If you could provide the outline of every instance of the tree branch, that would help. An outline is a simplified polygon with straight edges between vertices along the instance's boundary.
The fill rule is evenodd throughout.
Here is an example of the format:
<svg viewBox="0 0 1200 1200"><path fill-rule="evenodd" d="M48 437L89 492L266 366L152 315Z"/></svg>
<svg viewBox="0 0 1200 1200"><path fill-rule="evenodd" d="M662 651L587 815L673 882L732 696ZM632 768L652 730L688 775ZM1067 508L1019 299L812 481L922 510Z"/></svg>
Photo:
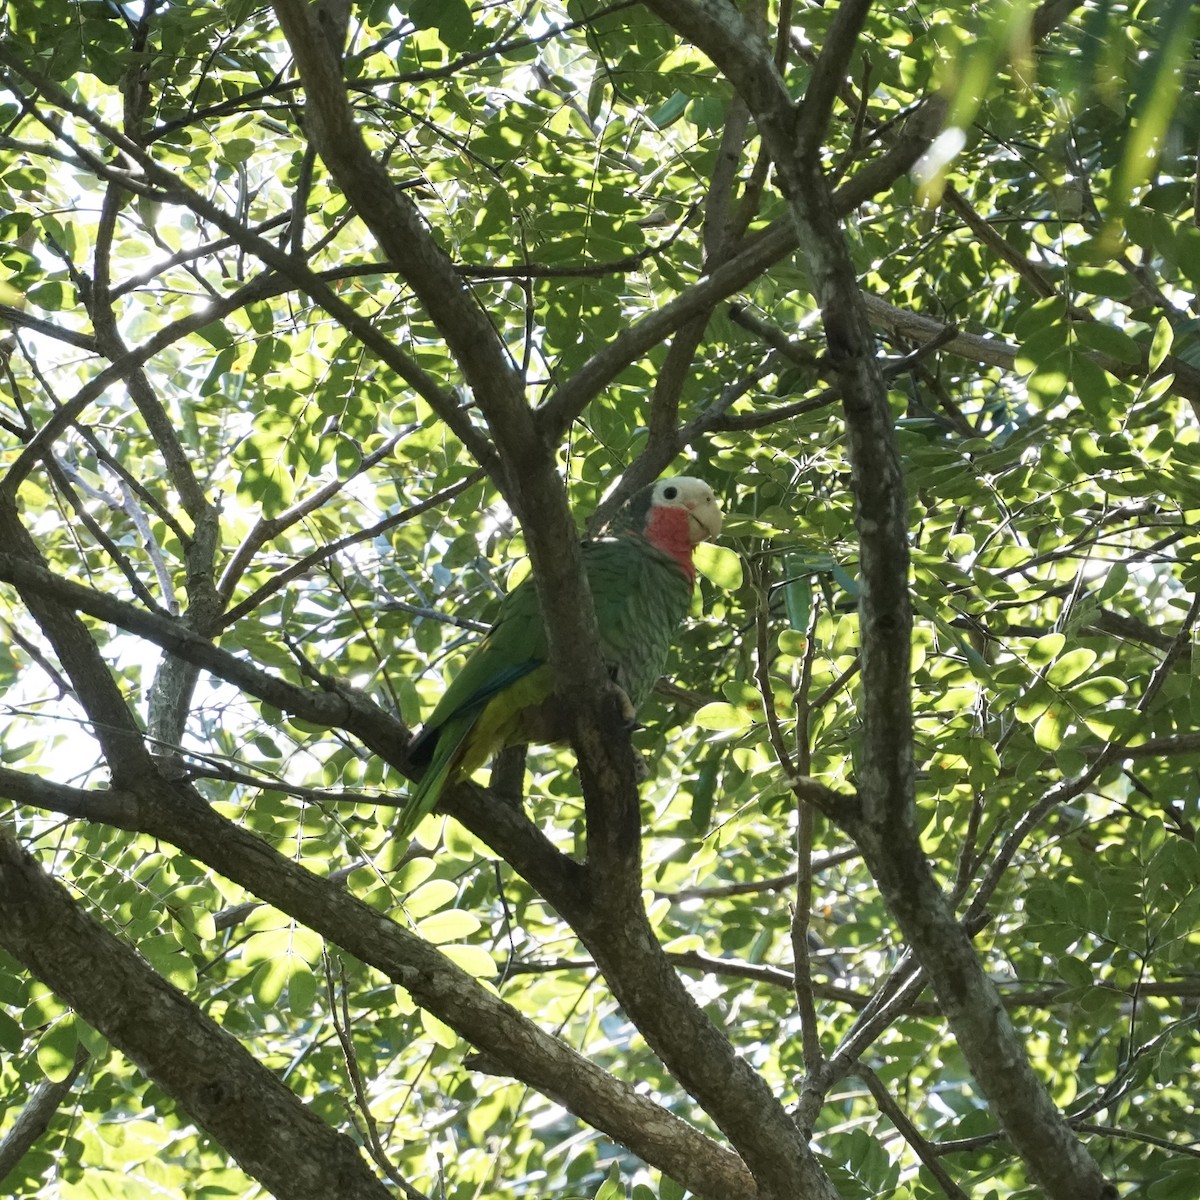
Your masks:
<svg viewBox="0 0 1200 1200"><path fill-rule="evenodd" d="M384 1200L390 1195L369 1169L352 1140L332 1130L237 1041L163 979L137 953L82 910L63 887L49 878L6 830L0 829L0 944L132 1060L152 1080L174 1097L193 1119L229 1150L244 1170L282 1200L326 1200L329 1196Z"/></svg>
<svg viewBox="0 0 1200 1200"><path fill-rule="evenodd" d="M715 18L716 0L650 0L651 7L712 58L746 99L774 161L821 310L830 360L843 398L860 549L859 608L863 685L860 709L865 735L857 769L862 818L842 813L842 823L856 838L893 914L927 972L977 1082L993 1104L1019 1152L1054 1200L1100 1200L1113 1192L1037 1078L963 927L959 926L924 857L915 823L910 670L912 616L908 588L908 507L887 394L862 298L815 147L825 127L824 106L802 114L798 131L790 126L791 107L776 71L764 46L732 38L728 14L719 28ZM866 12L862 0L845 0L837 18L851 30Z"/></svg>
<svg viewBox="0 0 1200 1200"><path fill-rule="evenodd" d="M833 21L825 37L802 101L794 134L795 152L799 157L810 155L819 156L821 144L832 114L834 104L845 81L847 70L871 5L871 0L842 0L835 13Z"/></svg>
<svg viewBox="0 0 1200 1200"><path fill-rule="evenodd" d="M509 1073L546 1095L708 1200L754 1200L753 1182L737 1157L545 1032L417 936L402 929L387 916L347 893L339 883L323 879L278 853L250 833L216 814L187 784L166 782L153 773L122 792L115 803L134 820L126 825L170 844L289 915L407 989L416 1001L489 1056L501 1062ZM86 813L96 793L54 786L56 806L74 792L73 806ZM0 791L21 774L0 769ZM514 812L511 817L532 831L530 824ZM0 911L7 912L7 901L0 891Z"/></svg>
<svg viewBox="0 0 1200 1200"><path fill-rule="evenodd" d="M59 1080L45 1079L32 1090L18 1115L0 1141L0 1181L4 1180L46 1131L56 1112L71 1093L76 1081L92 1056L81 1043L77 1049L74 1063L66 1076ZM5 836L0 828L0 840Z"/></svg>
<svg viewBox="0 0 1200 1200"><path fill-rule="evenodd" d="M934 1177L945 1195L953 1200L969 1200L967 1195L950 1176L940 1161L937 1149L929 1144L893 1097L887 1087L870 1068L860 1065L855 1072L865 1083L880 1109L916 1154L925 1167Z"/></svg>
<svg viewBox="0 0 1200 1200"><path fill-rule="evenodd" d="M485 797L469 787L458 787L443 806L523 875L570 923L599 966L621 1006L665 1065L730 1139L756 1178L759 1200L803 1197L807 1200L837 1200L835 1191L771 1087L735 1050L694 999L666 957L649 924L638 895L631 898L590 874L582 880L563 870L560 856L547 851L516 812L496 814Z"/></svg>
<svg viewBox="0 0 1200 1200"><path fill-rule="evenodd" d="M120 599L58 577L37 562L0 551L0 580L16 585L23 595L41 595L60 606L87 614L146 639L281 710L326 727L341 727L355 733L368 747L392 763L402 762L407 731L392 717L348 690L340 693L307 689L282 679L223 649L168 614L143 610ZM89 638L89 656L97 653Z"/></svg>
<svg viewBox="0 0 1200 1200"><path fill-rule="evenodd" d="M40 589L15 581L23 601L50 642L92 724L93 729L115 781L151 769L151 761L139 727L88 632L74 608ZM13 549L5 557L20 575L22 568L35 572L41 570L41 554L18 518L13 499L0 495L0 543Z"/></svg>

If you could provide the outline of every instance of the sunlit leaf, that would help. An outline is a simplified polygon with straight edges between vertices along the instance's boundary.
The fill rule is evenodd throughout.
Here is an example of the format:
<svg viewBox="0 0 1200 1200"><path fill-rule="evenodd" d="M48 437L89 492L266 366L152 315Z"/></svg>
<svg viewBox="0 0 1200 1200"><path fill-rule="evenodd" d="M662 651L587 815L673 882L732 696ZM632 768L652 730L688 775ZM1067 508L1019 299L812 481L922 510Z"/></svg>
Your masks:
<svg viewBox="0 0 1200 1200"><path fill-rule="evenodd" d="M69 1017L55 1022L42 1033L37 1042L37 1064L46 1078L53 1082L59 1082L67 1078L74 1064L78 1043L74 1020Z"/></svg>
<svg viewBox="0 0 1200 1200"><path fill-rule="evenodd" d="M416 933L434 943L457 941L468 937L480 927L480 921L476 916L461 910L450 910L437 913L416 923Z"/></svg>
<svg viewBox="0 0 1200 1200"><path fill-rule="evenodd" d="M452 1050L458 1045L458 1036L451 1027L441 1021L425 1009L420 1009L420 1022L422 1027L434 1042L445 1049Z"/></svg>
<svg viewBox="0 0 1200 1200"><path fill-rule="evenodd" d="M729 590L736 589L742 582L742 565L738 554L730 548L706 541L697 547L694 553L694 560L698 570L719 587Z"/></svg>
<svg viewBox="0 0 1200 1200"><path fill-rule="evenodd" d="M1156 326L1151 346L1148 365L1151 371L1156 371L1161 365L1170 351L1173 338L1171 326L1165 317L1160 319Z"/></svg>
<svg viewBox="0 0 1200 1200"><path fill-rule="evenodd" d="M714 730L731 730L746 727L751 719L743 707L725 703L717 702L703 706L695 715L693 719L699 727Z"/></svg>
<svg viewBox="0 0 1200 1200"><path fill-rule="evenodd" d="M1056 686L1065 686L1073 682L1091 668L1098 658L1096 651L1081 647L1063 654L1055 660L1046 673L1047 682Z"/></svg>

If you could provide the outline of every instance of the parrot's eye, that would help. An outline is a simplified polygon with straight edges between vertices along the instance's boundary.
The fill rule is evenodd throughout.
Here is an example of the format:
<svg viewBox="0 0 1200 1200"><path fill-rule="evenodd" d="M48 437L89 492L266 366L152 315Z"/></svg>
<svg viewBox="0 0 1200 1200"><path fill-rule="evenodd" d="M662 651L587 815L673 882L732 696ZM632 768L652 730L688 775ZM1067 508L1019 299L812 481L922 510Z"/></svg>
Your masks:
<svg viewBox="0 0 1200 1200"><path fill-rule="evenodd" d="M664 489L663 494L664 499L669 500L675 499L678 494L678 489L674 486L669 486Z"/></svg>

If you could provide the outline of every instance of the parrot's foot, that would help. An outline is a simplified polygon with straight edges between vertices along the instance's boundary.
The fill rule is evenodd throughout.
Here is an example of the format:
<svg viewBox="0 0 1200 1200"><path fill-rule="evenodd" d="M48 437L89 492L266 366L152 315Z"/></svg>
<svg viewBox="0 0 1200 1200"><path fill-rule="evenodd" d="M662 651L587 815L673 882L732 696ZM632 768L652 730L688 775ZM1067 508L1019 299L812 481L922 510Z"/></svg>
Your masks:
<svg viewBox="0 0 1200 1200"><path fill-rule="evenodd" d="M631 733L638 728L636 709L628 695L615 678L611 678L611 685L618 701L622 718L626 728ZM639 785L647 780L651 774L650 766L646 761L632 746L633 770L635 783Z"/></svg>
<svg viewBox="0 0 1200 1200"><path fill-rule="evenodd" d="M623 721L630 730L637 727L636 710L627 693L614 681L613 686L617 696Z"/></svg>

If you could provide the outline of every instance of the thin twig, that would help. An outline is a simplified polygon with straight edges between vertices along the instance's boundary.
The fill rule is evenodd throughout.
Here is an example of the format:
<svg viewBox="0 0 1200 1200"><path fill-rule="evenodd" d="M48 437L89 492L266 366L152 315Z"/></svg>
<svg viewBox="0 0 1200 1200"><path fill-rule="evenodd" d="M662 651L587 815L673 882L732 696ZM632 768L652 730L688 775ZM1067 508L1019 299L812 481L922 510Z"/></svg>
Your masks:
<svg viewBox="0 0 1200 1200"><path fill-rule="evenodd" d="M389 529L396 527L455 497L484 478L484 468L478 468L463 479L420 502L381 520L368 528L354 532L319 547L278 573L222 616L217 630L226 628L257 607L265 600L317 564L333 556L349 546L370 540Z"/></svg>
<svg viewBox="0 0 1200 1200"><path fill-rule="evenodd" d="M968 1196L950 1176L940 1161L938 1149L927 1141L900 1107L884 1084L870 1067L860 1064L854 1072L866 1085L880 1110L892 1123L926 1168L934 1177L945 1194L953 1200L969 1200Z"/></svg>
<svg viewBox="0 0 1200 1200"><path fill-rule="evenodd" d="M807 1079L806 1085L819 1079L825 1065L813 992L809 935L813 895L813 844L816 814L813 806L800 798L798 805L796 842L797 850L797 882L790 931L793 952L794 988L800 1017L802 1045ZM811 685L812 667L815 651L815 626L819 610L814 604L809 620L807 641L796 698L797 714L795 773L807 777L811 771L811 750L808 726L808 692Z"/></svg>
<svg viewBox="0 0 1200 1200"><path fill-rule="evenodd" d="M324 957L324 971L327 997L331 1019L345 1061L364 1135L364 1141L371 1157L388 1178L400 1189L408 1200L429 1200L428 1196L416 1188L405 1179L387 1155L382 1143L374 1116L371 1110L351 1033L352 1025L349 1013L344 963L340 968L340 988L335 988L332 963L327 952Z"/></svg>
<svg viewBox="0 0 1200 1200"><path fill-rule="evenodd" d="M696 899L722 898L785 890L796 884L797 873L792 871L758 880L704 887L700 886L679 889L674 891L654 891L653 896L675 902ZM830 868L859 857L861 852L853 847L812 860L811 868L814 875Z"/></svg>

